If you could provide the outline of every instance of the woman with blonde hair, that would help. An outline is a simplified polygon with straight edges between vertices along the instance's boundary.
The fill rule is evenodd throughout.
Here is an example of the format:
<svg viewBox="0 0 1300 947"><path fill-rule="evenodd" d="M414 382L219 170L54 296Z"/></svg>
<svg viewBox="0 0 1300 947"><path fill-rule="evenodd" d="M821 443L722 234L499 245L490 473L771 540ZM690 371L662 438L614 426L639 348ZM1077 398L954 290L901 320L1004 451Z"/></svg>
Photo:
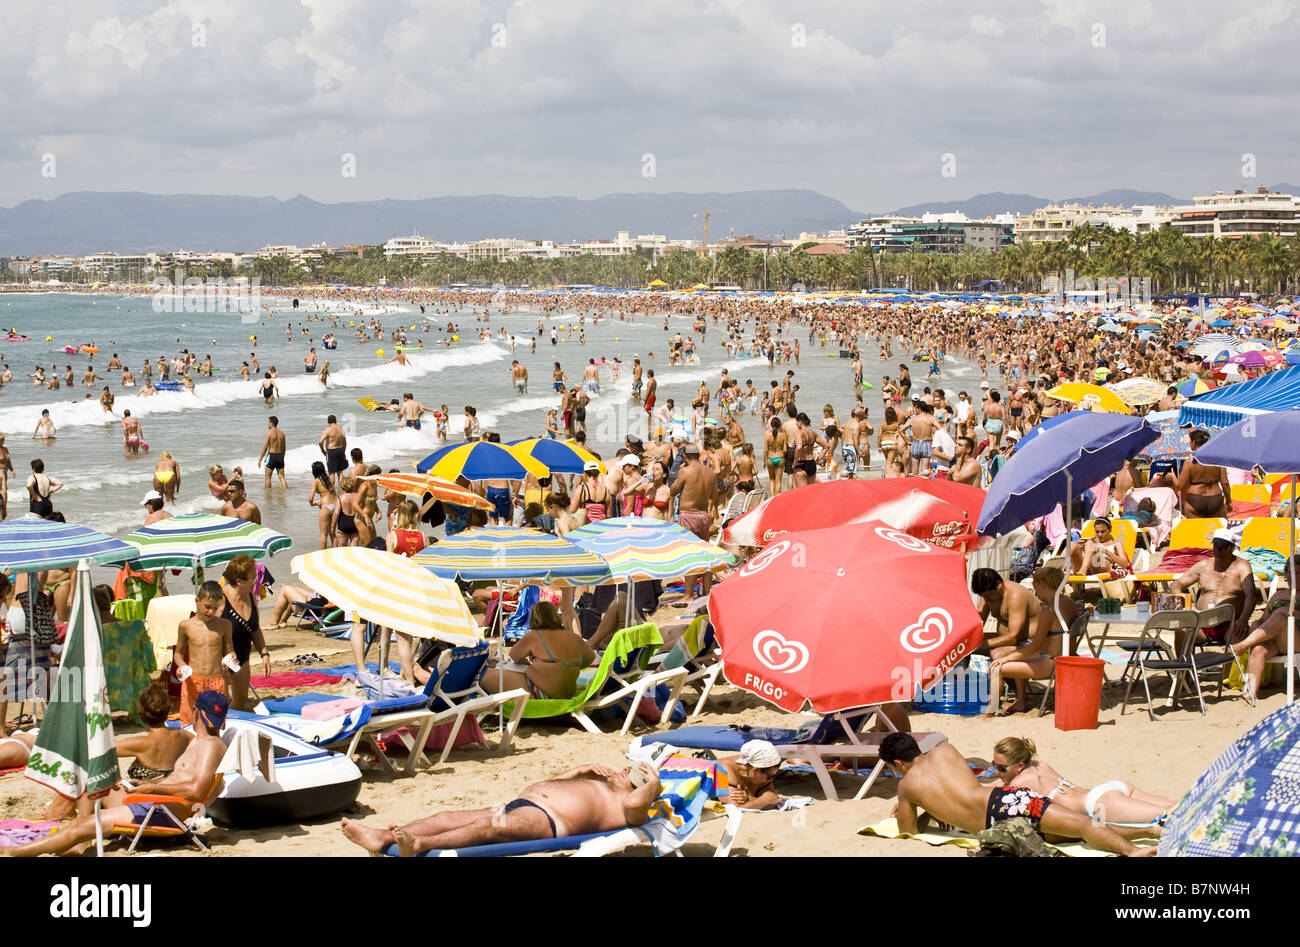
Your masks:
<svg viewBox="0 0 1300 947"><path fill-rule="evenodd" d="M211 494L216 498L220 500L225 500L226 485L229 481L221 464L215 464L210 467L208 472L210 477L208 487Z"/></svg>
<svg viewBox="0 0 1300 947"><path fill-rule="evenodd" d="M993 764L997 779L1006 787L1024 788L1040 794L1054 803L1084 814L1099 822L1135 825L1150 825L1152 834L1158 837L1163 819L1177 802L1138 790L1129 783L1119 780L1106 781L1090 789L1075 784L1038 759L1036 747L1031 740L1008 736L1000 741L994 747Z"/></svg>
<svg viewBox="0 0 1300 947"><path fill-rule="evenodd" d="M179 489L181 480L179 466L169 451L162 451L156 464L154 473L153 486L165 499L169 503L174 505L176 495Z"/></svg>

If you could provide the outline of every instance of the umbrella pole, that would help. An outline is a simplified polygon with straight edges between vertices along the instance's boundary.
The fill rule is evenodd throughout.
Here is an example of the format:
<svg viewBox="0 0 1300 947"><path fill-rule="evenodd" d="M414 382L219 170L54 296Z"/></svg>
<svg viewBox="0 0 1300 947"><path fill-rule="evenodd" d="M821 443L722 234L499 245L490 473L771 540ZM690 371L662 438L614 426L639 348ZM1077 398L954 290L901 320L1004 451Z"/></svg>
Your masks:
<svg viewBox="0 0 1300 947"><path fill-rule="evenodd" d="M1069 628L1064 619L1061 609L1060 600L1062 593L1068 590L1072 567L1072 476L1066 468L1067 497L1065 505L1066 546L1063 573L1063 583L1057 590L1053 600L1053 609L1064 634L1067 654L1073 654L1073 643L1069 639Z"/></svg>
<svg viewBox="0 0 1300 947"><path fill-rule="evenodd" d="M1295 645L1295 610L1297 601L1296 588L1297 577L1295 568L1296 540L1295 513L1297 476L1293 473L1290 478L1291 493L1290 530L1290 548L1291 558L1289 563L1290 599L1287 623L1287 655L1286 666L1287 682L1286 693L1288 706L1294 701Z"/></svg>
<svg viewBox="0 0 1300 947"><path fill-rule="evenodd" d="M96 834L96 853L97 857L103 857L104 853L103 848L103 835L102 824L100 819L101 813L101 800L97 798L94 804L94 815Z"/></svg>

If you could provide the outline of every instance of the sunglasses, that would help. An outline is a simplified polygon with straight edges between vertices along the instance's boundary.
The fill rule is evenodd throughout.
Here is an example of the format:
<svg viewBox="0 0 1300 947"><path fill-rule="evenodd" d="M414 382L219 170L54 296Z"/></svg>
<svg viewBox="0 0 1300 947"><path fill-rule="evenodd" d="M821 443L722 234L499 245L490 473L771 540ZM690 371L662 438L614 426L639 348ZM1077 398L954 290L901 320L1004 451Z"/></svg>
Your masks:
<svg viewBox="0 0 1300 947"><path fill-rule="evenodd" d="M999 773L1004 773L1009 772L1009 769L1016 764L1006 764L1004 765L994 764L994 770Z"/></svg>

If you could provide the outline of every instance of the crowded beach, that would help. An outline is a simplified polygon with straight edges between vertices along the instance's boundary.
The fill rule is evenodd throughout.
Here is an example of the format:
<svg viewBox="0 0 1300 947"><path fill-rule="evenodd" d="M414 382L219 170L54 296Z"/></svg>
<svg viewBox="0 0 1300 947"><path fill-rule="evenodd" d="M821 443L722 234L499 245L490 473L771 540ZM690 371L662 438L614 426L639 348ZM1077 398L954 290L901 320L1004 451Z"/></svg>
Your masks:
<svg viewBox="0 0 1300 947"><path fill-rule="evenodd" d="M1200 797L1214 761L1292 710L1296 570L1293 429L1300 302L1274 298L1097 302L987 294L624 292L328 291L318 301L344 314L321 314L301 288L283 329L317 378L340 341L391 346L375 359L503 340L490 319L525 313L538 325L526 344L510 335L509 391L553 395L526 438L504 437L451 390L396 389L362 406L404 428L434 427L440 447L404 469L368 463L334 412L322 415L315 442L279 430L276 377L262 373L267 419L255 470L208 469L204 510L176 514L184 452L163 449L142 488L140 524L118 536L63 518L40 427L0 535L6 646L0 712L0 855L158 852L180 855L668 854L949 856L980 853L1100 855L1291 853L1285 836L1207 830L1208 820L1249 817L1235 796L1209 814ZM663 347L624 359L585 354L589 327L663 323ZM306 549L262 517L261 498L282 492L315 509L319 531ZM655 369L697 364L703 353L752 360L694 384L660 388ZM203 362L188 349L137 374L191 386L204 384ZM347 317L361 303L418 308L428 321L419 335L383 316ZM111 717L112 744L75 737L71 711ZM308 481L285 474L284 454L304 444L320 451ZM139 419L122 418L123 451L149 450ZM800 395L813 379L842 393L819 405ZM121 362L102 369L121 386L131 369ZM10 448L0 443L0 468L15 477Z"/></svg>

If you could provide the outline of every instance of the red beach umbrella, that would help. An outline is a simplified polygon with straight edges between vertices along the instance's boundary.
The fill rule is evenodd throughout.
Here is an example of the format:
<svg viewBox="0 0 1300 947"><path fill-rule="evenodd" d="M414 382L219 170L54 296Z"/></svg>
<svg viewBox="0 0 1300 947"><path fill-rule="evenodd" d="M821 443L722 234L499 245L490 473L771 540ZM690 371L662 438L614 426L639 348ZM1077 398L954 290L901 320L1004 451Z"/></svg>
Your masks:
<svg viewBox="0 0 1300 947"><path fill-rule="evenodd" d="M827 713L875 703L911 700L917 686L929 687L980 644L983 627L966 586L966 568L963 554L927 543L882 522L874 521L850 526L788 533L780 536L711 592L709 611L722 645L727 680L788 711L799 711L809 702L816 712Z"/></svg>
<svg viewBox="0 0 1300 947"><path fill-rule="evenodd" d="M985 490L968 485L914 477L869 481L841 480L819 483L782 492L723 528L722 543L733 545L763 547L782 533L798 530L822 529L877 519L930 543L952 547L977 540L975 527L985 498Z"/></svg>

